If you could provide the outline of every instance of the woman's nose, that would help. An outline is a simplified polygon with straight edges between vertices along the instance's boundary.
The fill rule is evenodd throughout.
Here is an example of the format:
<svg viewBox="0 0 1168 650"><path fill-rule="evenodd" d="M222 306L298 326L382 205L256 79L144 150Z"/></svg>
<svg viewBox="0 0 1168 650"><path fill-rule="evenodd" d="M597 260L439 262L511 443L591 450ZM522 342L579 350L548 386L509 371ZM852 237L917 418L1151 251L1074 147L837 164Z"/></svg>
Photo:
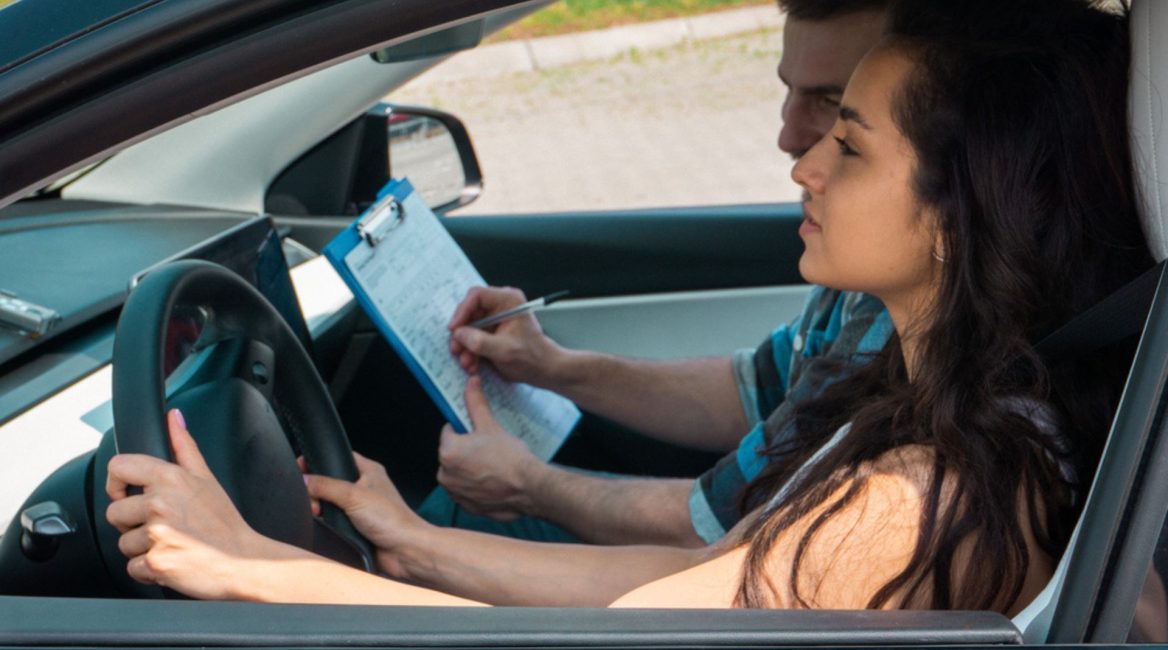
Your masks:
<svg viewBox="0 0 1168 650"><path fill-rule="evenodd" d="M798 159L791 172L791 179L812 194L822 193L826 176L825 162L822 157L824 149L821 145L827 136L823 137L802 156Z"/></svg>

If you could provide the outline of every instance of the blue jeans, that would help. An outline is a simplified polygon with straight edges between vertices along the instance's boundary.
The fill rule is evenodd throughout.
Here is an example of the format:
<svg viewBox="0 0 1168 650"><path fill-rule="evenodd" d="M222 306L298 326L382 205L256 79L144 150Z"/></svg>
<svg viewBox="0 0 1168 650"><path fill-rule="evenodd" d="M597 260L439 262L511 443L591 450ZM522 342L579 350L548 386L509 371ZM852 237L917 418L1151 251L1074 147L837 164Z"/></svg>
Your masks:
<svg viewBox="0 0 1168 650"><path fill-rule="evenodd" d="M502 522L483 516L468 513L452 501L444 488L440 487L431 492L416 512L425 520L436 525L493 534L518 539L545 542L579 543L580 539L565 530L545 520L531 517L521 517L512 521Z"/></svg>

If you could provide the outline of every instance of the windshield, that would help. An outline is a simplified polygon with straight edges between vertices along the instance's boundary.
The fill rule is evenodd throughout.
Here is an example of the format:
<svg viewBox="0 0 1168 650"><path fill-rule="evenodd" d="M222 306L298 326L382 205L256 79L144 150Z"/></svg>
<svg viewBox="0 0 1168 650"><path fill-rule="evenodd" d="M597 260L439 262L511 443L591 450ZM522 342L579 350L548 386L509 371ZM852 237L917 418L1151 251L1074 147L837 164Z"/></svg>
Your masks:
<svg viewBox="0 0 1168 650"><path fill-rule="evenodd" d="M0 0L0 72L5 71L57 42L69 39L94 30L122 16L158 2L160 0L87 0L83 2L68 0Z"/></svg>

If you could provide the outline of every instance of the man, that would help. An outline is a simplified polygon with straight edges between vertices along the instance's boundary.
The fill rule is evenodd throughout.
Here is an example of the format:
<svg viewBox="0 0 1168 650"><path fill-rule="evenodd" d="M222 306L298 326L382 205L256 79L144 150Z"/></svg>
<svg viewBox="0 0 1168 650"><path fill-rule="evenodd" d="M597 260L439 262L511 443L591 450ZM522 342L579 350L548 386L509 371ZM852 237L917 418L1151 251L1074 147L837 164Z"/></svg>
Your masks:
<svg viewBox="0 0 1168 650"><path fill-rule="evenodd" d="M439 482L450 492L436 491L418 511L431 523L536 540L699 547L719 540L738 520L737 494L768 462L762 451L768 441L784 436L782 426L793 399L813 392L857 357L880 350L892 328L883 306L870 297L815 289L801 317L777 330L756 350L743 350L728 358L649 362L561 348L541 333L534 317L511 320L489 333L465 327L472 319L522 303L523 296L515 290L487 289L471 293L452 319L452 349L469 371L485 359L507 378L555 390L588 410L658 440L695 448L731 453L698 479L651 479L597 476L542 463L506 432L476 424L476 431L464 435L445 430L441 438ZM779 77L788 89L778 147L796 158L828 132L838 116L838 103L854 67L882 35L886 0L778 0L787 15Z"/></svg>

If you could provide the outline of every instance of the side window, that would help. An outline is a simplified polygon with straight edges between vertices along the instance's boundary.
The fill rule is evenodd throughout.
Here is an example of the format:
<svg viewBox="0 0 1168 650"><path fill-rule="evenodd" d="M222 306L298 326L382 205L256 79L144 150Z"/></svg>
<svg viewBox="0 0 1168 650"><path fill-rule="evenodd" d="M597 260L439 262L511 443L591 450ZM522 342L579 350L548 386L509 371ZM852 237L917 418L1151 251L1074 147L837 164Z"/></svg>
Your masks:
<svg viewBox="0 0 1168 650"><path fill-rule="evenodd" d="M454 114L467 126L483 171L483 193L474 203L452 212L451 216L786 202L800 200L800 189L790 180L791 158L777 149L783 89L775 73L782 47L782 17L773 2L709 14L564 35L499 40L453 57L387 98L396 104L433 107ZM634 31L641 30L627 45L617 45Z"/></svg>

